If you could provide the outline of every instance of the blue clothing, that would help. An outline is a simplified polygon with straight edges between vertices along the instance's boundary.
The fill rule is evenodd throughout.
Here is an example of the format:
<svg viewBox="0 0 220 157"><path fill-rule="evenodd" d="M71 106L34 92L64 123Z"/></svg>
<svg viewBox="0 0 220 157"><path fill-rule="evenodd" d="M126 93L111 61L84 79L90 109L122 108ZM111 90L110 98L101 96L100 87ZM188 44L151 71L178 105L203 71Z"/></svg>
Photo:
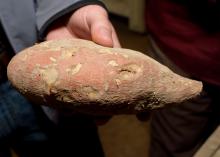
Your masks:
<svg viewBox="0 0 220 157"><path fill-rule="evenodd" d="M35 145L37 143L41 143L41 144L47 141L48 139L47 135L46 135L40 127L38 123L38 121L36 117L36 113L32 105L30 105L28 101L10 86L9 82L7 82L0 85L0 156L3 157L9 157L10 155L10 148L18 149L18 145L20 147L20 154L24 154L21 150L24 150L28 148L21 148L21 147L29 145L34 141ZM40 150L39 148L38 151Z"/></svg>
<svg viewBox="0 0 220 157"><path fill-rule="evenodd" d="M9 82L3 83L5 84L0 85L0 107L1 105L0 112L0 120L1 118L0 125L1 123L0 128L1 128L0 133L0 137L3 138L8 136L13 130L22 129L28 129L27 133L30 128L34 130L38 130L38 126L30 127L29 126L30 124L34 124L38 122L36 122L35 113L31 105L29 105L29 102L16 91L10 86ZM42 138L46 138L43 135Z"/></svg>
<svg viewBox="0 0 220 157"><path fill-rule="evenodd" d="M91 4L96 4L104 6L100 1L96 0L18 0L0 0L0 20L6 33L9 40L15 52L18 52L23 49L27 47L32 45L37 42L39 35L43 39L45 32L49 25L62 16L79 8L86 5Z"/></svg>
<svg viewBox="0 0 220 157"><path fill-rule="evenodd" d="M15 90L11 87L9 82L6 82L0 85L0 157L11 157L11 153L10 150L12 149L21 157L46 157L53 156L60 157L73 156L82 157L86 156L105 157L102 149L101 143L98 136L97 129L92 118L88 116L82 115L61 115L58 124L55 124L51 122L38 106L33 106L21 95Z"/></svg>

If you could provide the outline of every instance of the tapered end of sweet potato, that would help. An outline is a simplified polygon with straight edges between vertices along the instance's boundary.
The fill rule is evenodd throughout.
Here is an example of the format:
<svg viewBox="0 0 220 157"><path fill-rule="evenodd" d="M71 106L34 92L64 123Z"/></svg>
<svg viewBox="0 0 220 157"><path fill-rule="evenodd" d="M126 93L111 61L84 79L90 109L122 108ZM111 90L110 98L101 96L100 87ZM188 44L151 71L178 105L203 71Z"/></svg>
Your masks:
<svg viewBox="0 0 220 157"><path fill-rule="evenodd" d="M38 104L60 108L71 109L92 114L116 114L135 113L160 107L170 104L182 102L195 97L202 91L202 83L197 81L185 78L174 73L166 67L149 57L139 52L131 50L119 48L109 48L101 46L89 41L76 39L68 39L64 40L47 41L24 50L15 56L8 65L8 77L14 87L30 100Z"/></svg>

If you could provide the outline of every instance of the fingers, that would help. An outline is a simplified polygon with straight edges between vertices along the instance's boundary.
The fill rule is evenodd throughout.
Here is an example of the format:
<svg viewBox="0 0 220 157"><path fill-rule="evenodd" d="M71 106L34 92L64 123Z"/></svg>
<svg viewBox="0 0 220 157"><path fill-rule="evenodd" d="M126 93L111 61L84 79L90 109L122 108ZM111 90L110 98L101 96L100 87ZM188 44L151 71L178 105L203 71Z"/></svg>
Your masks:
<svg viewBox="0 0 220 157"><path fill-rule="evenodd" d="M91 32L92 40L98 44L109 47L120 47L120 44L115 30L109 20L107 14L96 14L93 16L89 16L87 17L89 26L91 27Z"/></svg>
<svg viewBox="0 0 220 157"><path fill-rule="evenodd" d="M93 41L100 45L102 45L108 47L120 47L120 43L118 39L117 34L114 28L108 18L108 15L105 9L98 5L89 5L81 8L76 11L70 16L63 17L61 20L59 20L50 27L48 33L46 37L46 40L58 39L69 38L79 38Z"/></svg>
<svg viewBox="0 0 220 157"><path fill-rule="evenodd" d="M66 27L61 27L54 29L48 32L47 37L46 35L46 40L61 39L72 38L76 37L76 36L68 31Z"/></svg>
<svg viewBox="0 0 220 157"><path fill-rule="evenodd" d="M98 44L109 47L113 47L114 44L113 43L112 32L113 34L112 26L109 20L108 21L108 16L106 10L103 8L99 6L95 5L90 5L92 6L87 6L88 11L88 14L86 14L86 21L88 25L91 35L92 40Z"/></svg>
<svg viewBox="0 0 220 157"><path fill-rule="evenodd" d="M118 37L114 28L112 26L112 31L113 29L112 33L113 47L118 48L122 47L121 46L120 42L119 41Z"/></svg>
<svg viewBox="0 0 220 157"><path fill-rule="evenodd" d="M98 44L108 47L121 47L116 32L113 27L111 23L110 23L106 17L97 17L95 20L94 18L91 24L91 32L92 40ZM100 19L103 18L103 20Z"/></svg>
<svg viewBox="0 0 220 157"><path fill-rule="evenodd" d="M103 21L101 22L92 24L91 31L92 40L98 44L109 47L113 47L114 43L113 45L112 32L112 31L110 27L106 24L103 23Z"/></svg>
<svg viewBox="0 0 220 157"><path fill-rule="evenodd" d="M62 19L54 23L49 27L45 38L47 40L59 39L70 38L74 38L76 37L75 34L70 32L67 28L65 22L66 24L65 18Z"/></svg>
<svg viewBox="0 0 220 157"><path fill-rule="evenodd" d="M94 41L98 44L109 47L118 47L121 45L120 44L115 31L111 23L108 18L108 15L105 9L98 5L88 5L77 10L71 17L68 23L68 29L72 31L74 33L80 38L81 38Z"/></svg>

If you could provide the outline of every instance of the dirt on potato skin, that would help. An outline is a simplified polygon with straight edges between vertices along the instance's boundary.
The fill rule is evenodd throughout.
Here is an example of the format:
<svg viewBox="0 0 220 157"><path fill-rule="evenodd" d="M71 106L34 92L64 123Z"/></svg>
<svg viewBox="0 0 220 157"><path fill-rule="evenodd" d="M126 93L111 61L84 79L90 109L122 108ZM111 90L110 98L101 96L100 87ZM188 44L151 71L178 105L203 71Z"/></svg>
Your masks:
<svg viewBox="0 0 220 157"><path fill-rule="evenodd" d="M151 58L139 52L127 49L119 48L109 48L101 46L89 41L77 39L66 39L62 40L49 41L38 44L24 50L16 55L9 64L8 69L8 77L14 87L29 99L34 102L44 105L61 108L74 109L87 113L104 114L112 114L135 113L158 108L171 104L177 104L189 99L196 97L202 91L202 84L201 82L185 78L174 73L169 69Z"/></svg>

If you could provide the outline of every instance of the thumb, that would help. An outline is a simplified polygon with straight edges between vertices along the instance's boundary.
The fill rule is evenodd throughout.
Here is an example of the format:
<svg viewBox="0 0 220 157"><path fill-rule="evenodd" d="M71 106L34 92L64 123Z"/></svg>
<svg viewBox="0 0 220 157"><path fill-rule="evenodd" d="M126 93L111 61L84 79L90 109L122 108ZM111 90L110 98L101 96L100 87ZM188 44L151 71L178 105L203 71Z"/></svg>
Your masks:
<svg viewBox="0 0 220 157"><path fill-rule="evenodd" d="M96 18L91 24L91 34L92 40L98 44L109 47L113 47L114 45L112 36L113 30L112 31L112 26L109 21L105 18Z"/></svg>
<svg viewBox="0 0 220 157"><path fill-rule="evenodd" d="M105 9L100 6L94 5L92 5L87 7L87 8L90 12L88 14L88 10L87 12L86 20L90 31L91 39L98 44L101 45L109 47L119 47L120 45L117 35L111 23L108 18L108 15Z"/></svg>

